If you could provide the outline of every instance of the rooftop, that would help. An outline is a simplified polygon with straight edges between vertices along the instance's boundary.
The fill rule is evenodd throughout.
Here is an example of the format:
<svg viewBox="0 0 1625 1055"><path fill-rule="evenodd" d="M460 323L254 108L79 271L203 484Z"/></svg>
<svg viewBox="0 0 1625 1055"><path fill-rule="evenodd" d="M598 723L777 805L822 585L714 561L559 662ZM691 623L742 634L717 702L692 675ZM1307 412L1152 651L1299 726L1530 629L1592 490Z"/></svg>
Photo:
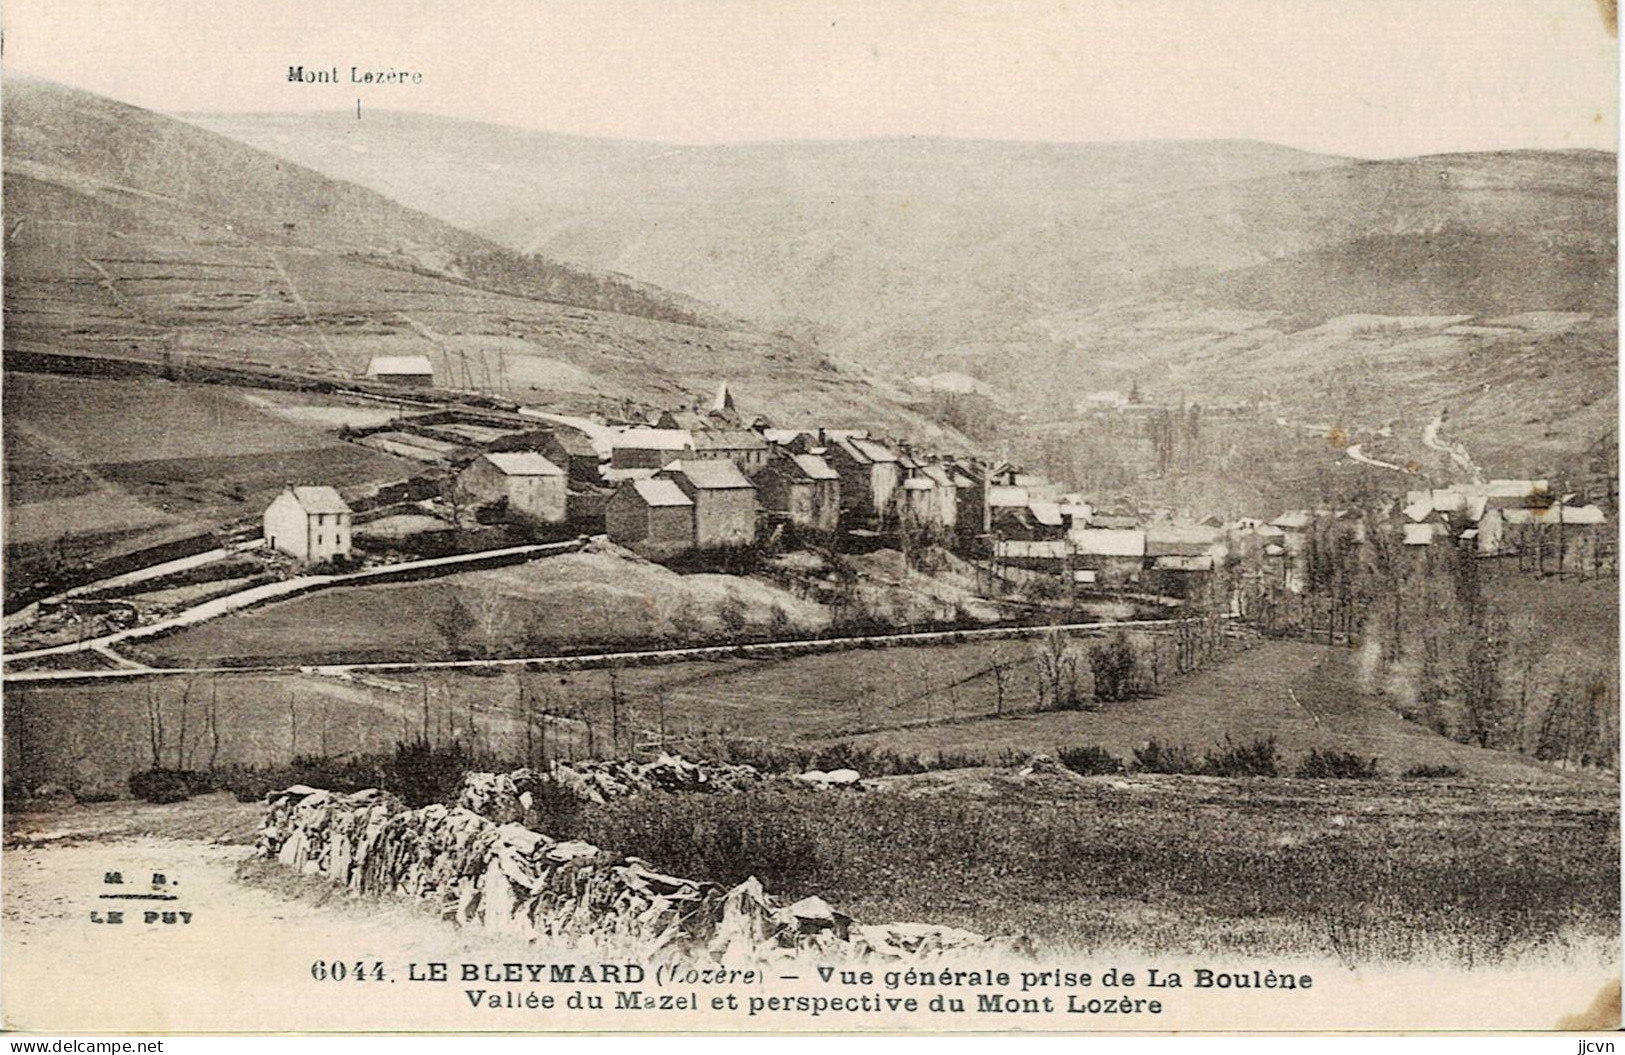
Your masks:
<svg viewBox="0 0 1625 1055"><path fill-rule="evenodd" d="M671 507L692 506L692 502L675 483L666 479L651 478L631 480L630 485L647 506L656 507Z"/></svg>
<svg viewBox="0 0 1625 1055"><path fill-rule="evenodd" d="M351 512L350 508L333 487L322 485L296 486L288 489L301 507L307 514L331 514Z"/></svg>
<svg viewBox="0 0 1625 1055"><path fill-rule="evenodd" d="M693 448L693 439L688 431L675 429L629 428L614 439L615 448L674 451L679 451Z"/></svg>
<svg viewBox="0 0 1625 1055"><path fill-rule="evenodd" d="M489 453L483 456L506 476L564 476L564 471L544 456L535 452L510 452L508 453Z"/></svg>
<svg viewBox="0 0 1625 1055"><path fill-rule="evenodd" d="M839 476L822 457L812 454L790 455L794 462L808 478L815 480L838 480Z"/></svg>
<svg viewBox="0 0 1625 1055"><path fill-rule="evenodd" d="M680 474L699 490L755 489L749 480L731 460L696 460L673 461L662 469L662 474Z"/></svg>
<svg viewBox="0 0 1625 1055"><path fill-rule="evenodd" d="M433 369L429 359L425 356L375 356L370 359L366 372L368 376L391 375L423 375L432 376Z"/></svg>

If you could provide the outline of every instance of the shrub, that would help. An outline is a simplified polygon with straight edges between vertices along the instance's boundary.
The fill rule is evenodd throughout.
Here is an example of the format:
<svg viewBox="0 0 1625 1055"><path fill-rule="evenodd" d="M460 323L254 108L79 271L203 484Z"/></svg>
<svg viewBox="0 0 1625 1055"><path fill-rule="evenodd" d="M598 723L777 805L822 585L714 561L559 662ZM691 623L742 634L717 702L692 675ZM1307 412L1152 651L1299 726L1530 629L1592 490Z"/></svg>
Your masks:
<svg viewBox="0 0 1625 1055"><path fill-rule="evenodd" d="M1090 648L1089 659L1094 681L1096 699L1108 702L1127 700L1133 695L1135 687L1137 658L1133 645L1120 630L1104 643Z"/></svg>
<svg viewBox="0 0 1625 1055"><path fill-rule="evenodd" d="M1281 772L1275 737L1257 738L1247 743L1235 743L1227 735L1222 746L1208 749L1201 770L1208 775L1230 777L1244 776L1275 777Z"/></svg>
<svg viewBox="0 0 1625 1055"><path fill-rule="evenodd" d="M162 804L183 801L195 794L211 790L207 776L193 771L155 768L131 774L128 784L131 794L150 803Z"/></svg>
<svg viewBox="0 0 1625 1055"><path fill-rule="evenodd" d="M524 824L534 830L549 834L557 838L563 833L572 833L576 831L582 810L582 800L572 791L556 780L547 778L536 781L529 789L531 797L531 804L524 818Z"/></svg>
<svg viewBox="0 0 1625 1055"><path fill-rule="evenodd" d="M1057 758L1063 765L1077 773L1085 776L1121 773L1125 768L1122 761L1097 745L1087 745L1079 747L1062 748L1057 753Z"/></svg>
<svg viewBox="0 0 1625 1055"><path fill-rule="evenodd" d="M748 624L748 610L744 600L736 593L730 590L717 604L717 616L728 638L732 640L739 639Z"/></svg>
<svg viewBox="0 0 1625 1055"><path fill-rule="evenodd" d="M412 808L452 801L460 789L464 775L477 767L475 757L459 740L437 746L421 735L410 741L397 743L395 751L383 764L382 785Z"/></svg>
<svg viewBox="0 0 1625 1055"><path fill-rule="evenodd" d="M635 847L638 855L672 874L702 877L729 886L756 875L768 889L779 891L806 888L817 863L815 828L822 819L795 808L797 795L766 794L752 797L750 810L740 810L734 801L720 802L705 796L651 794L625 799L587 815L589 823L572 834L601 846Z"/></svg>
<svg viewBox="0 0 1625 1055"><path fill-rule="evenodd" d="M1202 765L1187 747L1180 745L1171 745L1152 738L1146 745L1134 749L1135 768L1141 772L1171 774L1194 774L1202 771Z"/></svg>
<svg viewBox="0 0 1625 1055"><path fill-rule="evenodd" d="M1463 771L1458 767L1446 764L1419 764L1406 769L1402 775L1406 779L1440 779L1460 777Z"/></svg>
<svg viewBox="0 0 1625 1055"><path fill-rule="evenodd" d="M1368 760L1349 752L1315 748L1299 762L1295 776L1306 779L1370 779L1377 776L1377 760L1374 756Z"/></svg>

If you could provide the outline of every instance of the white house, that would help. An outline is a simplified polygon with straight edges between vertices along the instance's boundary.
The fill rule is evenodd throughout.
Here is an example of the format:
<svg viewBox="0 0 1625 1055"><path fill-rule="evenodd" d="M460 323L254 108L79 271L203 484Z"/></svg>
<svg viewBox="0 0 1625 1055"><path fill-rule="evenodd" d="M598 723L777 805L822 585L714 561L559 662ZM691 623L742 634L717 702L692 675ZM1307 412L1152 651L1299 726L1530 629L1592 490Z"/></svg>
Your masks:
<svg viewBox="0 0 1625 1055"><path fill-rule="evenodd" d="M350 556L352 512L334 488L327 486L299 486L285 488L268 506L263 516L263 536L268 547L289 554L302 561L315 562Z"/></svg>

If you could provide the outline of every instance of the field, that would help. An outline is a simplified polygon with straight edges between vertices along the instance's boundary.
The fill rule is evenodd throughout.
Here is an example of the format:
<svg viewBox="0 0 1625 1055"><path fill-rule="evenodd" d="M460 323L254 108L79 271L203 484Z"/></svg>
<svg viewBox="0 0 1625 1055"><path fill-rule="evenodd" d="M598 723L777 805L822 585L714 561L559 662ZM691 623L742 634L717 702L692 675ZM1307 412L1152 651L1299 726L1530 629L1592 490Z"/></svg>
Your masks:
<svg viewBox="0 0 1625 1055"><path fill-rule="evenodd" d="M1451 765L1484 779L1551 780L1549 769L1516 756L1459 745L1403 719L1376 699L1359 692L1354 654L1318 645L1273 641L1173 684L1158 696L1109 705L1096 712L1053 712L984 719L943 726L900 728L857 738L859 743L905 754L936 753L967 754L996 758L1003 752L1053 751L1064 746L1097 745L1124 759L1152 738L1202 751L1228 736L1239 742L1273 735L1282 754L1292 763L1315 748L1339 750L1378 760L1379 771L1393 776L1414 765Z"/></svg>
<svg viewBox="0 0 1625 1055"><path fill-rule="evenodd" d="M130 548L261 511L264 502L290 480L348 486L400 478L412 472L410 463L339 440L337 428L379 414L378 406L350 406L340 400L152 379L97 379L8 372L4 398L8 550L25 554L66 535L81 539L95 556L115 540Z"/></svg>
<svg viewBox="0 0 1625 1055"><path fill-rule="evenodd" d="M527 711L532 725L530 747L560 757L589 757L666 744L693 754L715 754L738 740L810 750L845 741L911 756L951 755L974 762L1095 743L1123 758L1152 738L1188 745L1199 753L1225 739L1273 735L1289 769L1313 748L1333 748L1378 758L1379 773L1393 777L1416 765L1454 765L1468 778L1545 784L1565 779L1556 769L1509 754L1458 745L1403 720L1355 687L1352 653L1317 646L1269 641L1173 684L1159 697L1111 704L1096 712L1034 712L1040 700L1033 642L1005 641L842 652L818 656L688 663L635 669L540 673L506 671L489 677L450 671L349 680L313 674L240 674L139 683L18 684L7 688L6 773L25 784L115 782L152 764L152 707L163 719L161 761L184 769L217 763L281 764L296 755L378 751L426 730L437 742L458 737L505 758L525 756ZM205 723L211 701L218 715L219 752ZM993 716L1000 703L996 662L1003 682L1003 717Z"/></svg>
<svg viewBox="0 0 1625 1055"><path fill-rule="evenodd" d="M498 570L464 573L426 582L333 589L194 627L150 644L149 649L162 663L176 665L234 660L296 662L341 656L350 661L412 660L451 655L455 645L479 654L539 654L560 649L641 645L674 633L685 620L713 636L720 630L720 606L730 595L739 599L745 624L758 630L768 626L776 609L782 610L788 629L817 630L829 622L825 608L761 580L717 574L680 575L659 565L612 553L592 552L558 556ZM464 606L466 629L455 642L448 638L447 614L455 603Z"/></svg>
<svg viewBox="0 0 1625 1055"><path fill-rule="evenodd" d="M1547 787L1470 783L1248 780L1181 777L1085 778L973 770L895 778L887 791L855 796L751 791L744 798L666 797L585 808L569 832L601 845L632 847L667 870L730 880L754 873L789 897L817 894L860 919L927 919L991 933L1028 934L1047 951L1119 949L1155 956L1301 956L1353 963L1418 959L1475 965L1532 955L1610 958L1618 954L1619 872L1618 793L1604 783Z"/></svg>

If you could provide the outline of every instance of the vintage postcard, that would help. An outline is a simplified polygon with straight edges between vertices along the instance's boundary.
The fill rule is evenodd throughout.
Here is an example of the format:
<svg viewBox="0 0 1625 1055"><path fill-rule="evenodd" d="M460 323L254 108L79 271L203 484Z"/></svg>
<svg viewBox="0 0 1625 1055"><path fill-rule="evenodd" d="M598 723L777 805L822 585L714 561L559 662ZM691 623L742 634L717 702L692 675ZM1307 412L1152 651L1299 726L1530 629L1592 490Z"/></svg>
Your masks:
<svg viewBox="0 0 1625 1055"><path fill-rule="evenodd" d="M3 1026L17 1032L509 1031L1018 1032L1605 1030L1619 1026L1620 866L1617 235L1618 43L1613 0L973 0L10 1L3 12Z"/></svg>

